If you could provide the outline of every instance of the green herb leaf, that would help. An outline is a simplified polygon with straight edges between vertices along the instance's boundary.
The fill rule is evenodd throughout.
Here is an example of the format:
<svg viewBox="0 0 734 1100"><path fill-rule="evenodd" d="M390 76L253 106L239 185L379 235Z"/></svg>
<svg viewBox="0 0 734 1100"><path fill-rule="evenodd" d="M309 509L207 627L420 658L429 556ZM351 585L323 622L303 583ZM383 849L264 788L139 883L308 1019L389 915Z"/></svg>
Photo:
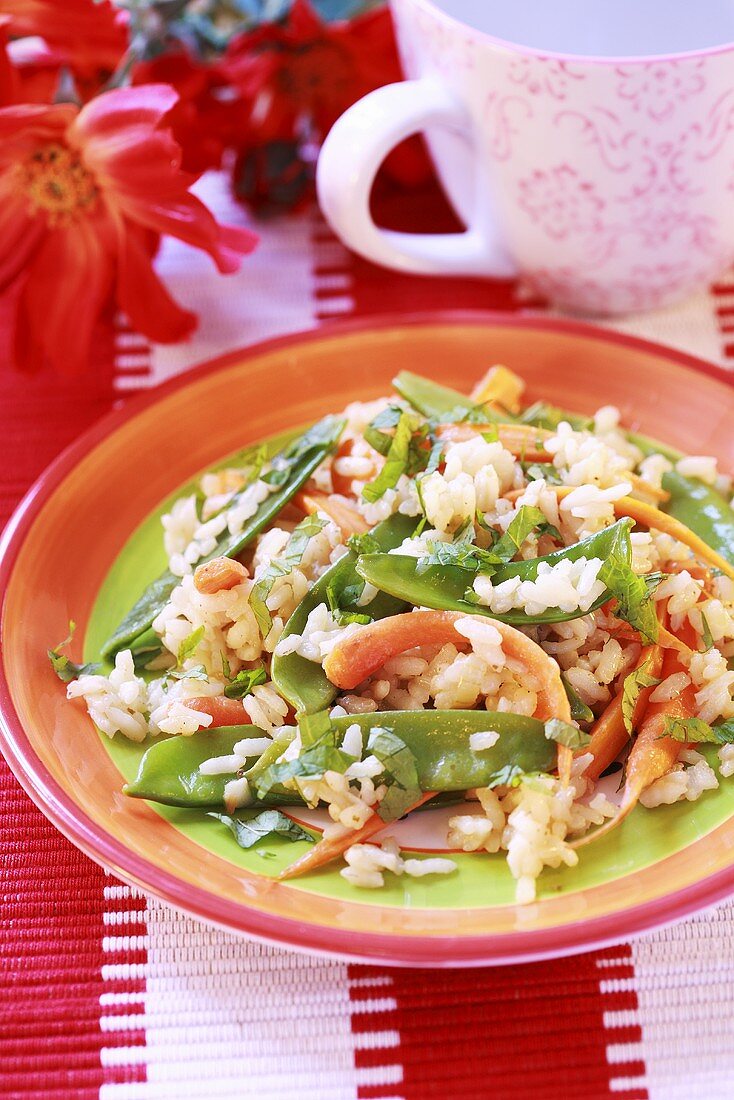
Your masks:
<svg viewBox="0 0 734 1100"><path fill-rule="evenodd" d="M558 471L552 463L520 463L529 482L542 479L549 485L561 485L563 481Z"/></svg>
<svg viewBox="0 0 734 1100"><path fill-rule="evenodd" d="M664 721L665 729L664 735L680 742L689 743L708 743L721 745L734 743L734 718L711 726L697 718L685 718L666 716Z"/></svg>
<svg viewBox="0 0 734 1100"><path fill-rule="evenodd" d="M292 533L282 553L272 560L252 588L249 599L250 606L254 614L263 638L267 636L272 626L272 617L266 603L276 580L289 574L302 560L310 539L316 536L329 522L316 515L308 515L298 524Z"/></svg>
<svg viewBox="0 0 734 1100"><path fill-rule="evenodd" d="M617 604L614 614L634 627L647 640L652 643L657 642L658 632L658 622L651 590L644 577L636 575L630 566L631 548L629 533L631 522L619 528L620 537L616 538L611 552L602 565L598 577L606 586L611 596L616 598Z"/></svg>
<svg viewBox="0 0 734 1100"><path fill-rule="evenodd" d="M380 454L384 456L389 452L393 436L380 429L395 429L399 423L404 410L398 406L388 406L375 417L364 431L364 437L367 443Z"/></svg>
<svg viewBox="0 0 734 1100"><path fill-rule="evenodd" d="M622 701L621 706L624 725L629 735L633 734L633 714L642 690L660 684L660 679L650 673L650 669L652 658L648 659L626 676L623 684Z"/></svg>
<svg viewBox="0 0 734 1100"><path fill-rule="evenodd" d="M535 506L522 505L511 521L506 531L489 551L480 552L482 562L488 564L502 564L510 562L518 552L529 535L536 529L549 527L548 522L543 512ZM559 533L553 528L554 533L560 537Z"/></svg>
<svg viewBox="0 0 734 1100"><path fill-rule="evenodd" d="M251 669L242 669L230 681L224 689L224 695L231 699L243 699L253 691L254 687L264 684L267 680L266 668L262 667Z"/></svg>
<svg viewBox="0 0 734 1100"><path fill-rule="evenodd" d="M544 722L544 729L546 738L570 749L575 750L586 747L591 739L590 734L580 730L574 726L561 720L555 718Z"/></svg>
<svg viewBox="0 0 734 1100"><path fill-rule="evenodd" d="M367 753L375 756L383 766L384 772L375 783L384 782L387 786L387 792L375 808L383 821L390 822L398 819L414 805L422 793L419 783L415 756L400 737L390 730L380 727L373 727L369 737L367 747Z"/></svg>
<svg viewBox="0 0 734 1100"><path fill-rule="evenodd" d="M510 763L502 767L495 772L491 774L486 785L490 789L500 786L517 786L528 773L519 765L515 763Z"/></svg>
<svg viewBox="0 0 734 1100"><path fill-rule="evenodd" d="M209 681L209 677L203 665L186 670L174 669L165 672L164 679L173 679L177 680L192 679L207 682Z"/></svg>
<svg viewBox="0 0 734 1100"><path fill-rule="evenodd" d="M562 672L561 677L566 695L569 701L572 720L579 722L590 722L594 720L594 713L581 699L571 684Z"/></svg>
<svg viewBox="0 0 734 1100"><path fill-rule="evenodd" d="M264 798L274 786L296 779L320 778L327 771L335 771L343 774L354 759L336 746L336 733L329 722L329 729L312 744L302 750L296 759L274 763L267 768L257 777L257 793L260 798Z"/></svg>
<svg viewBox="0 0 734 1100"><path fill-rule="evenodd" d="M714 643L713 637L707 620L705 614L701 611L702 627L702 634L704 647L704 651L707 651L713 647Z"/></svg>
<svg viewBox="0 0 734 1100"><path fill-rule="evenodd" d="M348 546L357 556L366 556L372 554L383 552L383 548L377 538L369 532L359 535L351 535L347 541Z"/></svg>
<svg viewBox="0 0 734 1100"><path fill-rule="evenodd" d="M207 816L216 819L230 829L238 845L244 849L248 849L264 838L275 835L293 842L304 840L312 841L314 837L279 809L269 809L260 812L256 816L244 819L217 812L209 812Z"/></svg>
<svg viewBox="0 0 734 1100"><path fill-rule="evenodd" d="M205 633L205 627L202 625L190 633L180 644L177 656L177 664L180 668L187 659L193 656Z"/></svg>
<svg viewBox="0 0 734 1100"><path fill-rule="evenodd" d="M355 607L364 590L364 584L345 586L341 591L341 597L337 592L335 584L328 584L326 588L326 596L329 609L336 622L342 625L348 625L352 623L366 625L373 621L372 617L365 612L356 610Z"/></svg>
<svg viewBox="0 0 734 1100"><path fill-rule="evenodd" d="M366 484L362 491L362 499L373 503L382 497L387 490L395 487L401 475L405 473L407 468L410 445L416 419L408 413L402 413L389 447L382 470L372 482Z"/></svg>
<svg viewBox="0 0 734 1100"><path fill-rule="evenodd" d="M65 655L61 653L62 649L72 641L76 628L76 623L72 619L69 623L69 635L53 649L48 649L47 654L53 669L60 680L64 683L68 683L83 675L94 675L101 671L102 666L97 663L78 664L72 661Z"/></svg>

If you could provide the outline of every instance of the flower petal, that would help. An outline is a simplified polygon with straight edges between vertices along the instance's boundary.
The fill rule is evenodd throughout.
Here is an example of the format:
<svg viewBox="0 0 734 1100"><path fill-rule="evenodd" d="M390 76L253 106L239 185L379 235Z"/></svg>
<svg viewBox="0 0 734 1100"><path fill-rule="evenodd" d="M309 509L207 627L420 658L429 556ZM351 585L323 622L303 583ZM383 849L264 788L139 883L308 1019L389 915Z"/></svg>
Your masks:
<svg viewBox="0 0 734 1100"><path fill-rule="evenodd" d="M198 321L194 314L177 305L153 270L151 256L145 245L144 234L139 230L119 220L117 225L118 241L118 267L117 300L121 308L127 315L133 327L145 334L148 338L160 343L170 343L185 339L193 332Z"/></svg>
<svg viewBox="0 0 734 1100"><path fill-rule="evenodd" d="M115 89L101 94L90 101L82 108L69 132L69 140L78 146L115 133L124 141L124 131L130 127L142 126L152 128L158 125L163 117L178 100L178 93L169 84L152 84Z"/></svg>

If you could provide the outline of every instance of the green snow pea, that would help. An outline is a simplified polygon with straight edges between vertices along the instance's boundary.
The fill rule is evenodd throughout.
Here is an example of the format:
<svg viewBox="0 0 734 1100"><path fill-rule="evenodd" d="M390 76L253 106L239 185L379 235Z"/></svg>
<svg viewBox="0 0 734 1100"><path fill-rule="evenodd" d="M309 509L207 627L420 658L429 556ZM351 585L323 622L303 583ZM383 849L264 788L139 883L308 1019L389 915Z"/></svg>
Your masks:
<svg viewBox="0 0 734 1100"><path fill-rule="evenodd" d="M466 395L408 371L402 371L393 381L393 387L405 400L426 417L443 422L459 422L467 420L477 423L506 423L514 421L515 417L507 412L501 412L488 405L478 405L471 401Z"/></svg>
<svg viewBox="0 0 734 1100"><path fill-rule="evenodd" d="M459 711L384 712L336 718L333 723L339 745L350 725L359 724L365 746L372 729L393 731L414 755L419 783L422 791L455 792L493 783L503 773L548 771L556 765L557 745L546 738L543 722L514 714ZM199 772L200 763L211 757L231 754L235 743L247 736L261 736L263 731L251 726L241 726L199 731L188 737L175 737L154 743L145 753L135 780L124 788L127 795L169 805L203 809L223 806L224 785L232 775L206 776ZM289 743L284 739L275 742L244 774L248 778L251 794L255 794L258 778L281 754ZM294 791L275 786L259 804L302 804L302 800ZM472 732L496 731L501 735L492 748L474 752L469 745Z"/></svg>
<svg viewBox="0 0 734 1100"><path fill-rule="evenodd" d="M194 808L214 808L223 806L225 784L234 777L234 773L215 775L204 775L198 770L202 762L213 757L231 755L235 744L244 738L263 737L263 731L251 724L200 730L192 736L167 738L153 743L142 758L135 779L123 788L127 795L174 806ZM258 758L253 758L249 769L242 772L252 783L263 770L277 759L288 745L288 739L278 739ZM274 792L264 800L265 804L303 803L295 792L282 789Z"/></svg>
<svg viewBox="0 0 734 1100"><path fill-rule="evenodd" d="M458 565L431 565L423 572L418 572L418 560L404 555L373 554L359 557L356 568L359 575L383 591L400 595L415 606L483 615L513 625L560 622L579 617L580 611L565 612L555 607L536 615L529 615L519 609L497 615L488 608L466 599L465 594L478 574L475 570ZM552 566L566 559L574 562L582 558L600 558L604 561L616 557L629 561L631 520L625 518L572 546L561 549L542 557L500 566L491 573L493 585L497 585L513 577L519 577L523 580L535 580L541 562ZM595 610L610 597L606 590L592 605L589 610Z"/></svg>
<svg viewBox="0 0 734 1100"><path fill-rule="evenodd" d="M335 446L343 430L345 421L335 416L327 416L294 440L272 459L273 470L278 478L278 488L267 497L239 533L232 535L227 529L220 536L213 551L201 560L206 561L219 556L235 557L267 524L272 521ZM167 603L173 590L181 581L167 569L161 576L151 583L102 648L102 656L109 658L122 648L131 644L150 627L155 618ZM241 494L237 493L226 509L236 506Z"/></svg>
<svg viewBox="0 0 734 1100"><path fill-rule="evenodd" d="M272 657L271 678L279 693L300 713L313 713L328 707L337 695L337 690L327 678L320 665L296 654ZM355 570L358 554L350 550L321 576L304 598L286 623L281 639L303 632L309 614L320 604L329 605L329 595L338 600L349 590L361 590L364 582ZM398 546L413 534L418 522L418 518L395 514L375 527L369 534L384 552ZM355 609L377 619L397 614L406 608L405 601L380 591L369 604Z"/></svg>
<svg viewBox="0 0 734 1100"><path fill-rule="evenodd" d="M663 487L672 495L663 510L684 524L730 563L734 566L734 511L725 498L710 486L696 479L685 477L675 471L671 471L663 475Z"/></svg>

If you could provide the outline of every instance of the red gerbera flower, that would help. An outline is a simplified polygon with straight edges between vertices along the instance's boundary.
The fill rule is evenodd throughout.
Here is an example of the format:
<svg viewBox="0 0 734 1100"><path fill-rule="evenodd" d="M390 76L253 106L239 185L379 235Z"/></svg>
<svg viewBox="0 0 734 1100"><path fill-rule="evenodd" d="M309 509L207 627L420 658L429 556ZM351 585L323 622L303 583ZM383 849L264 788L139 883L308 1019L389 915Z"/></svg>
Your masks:
<svg viewBox="0 0 734 1100"><path fill-rule="evenodd" d="M402 78L394 42L391 19L386 9L372 10L349 21L323 22L307 0L295 0L286 22L263 25L234 39L222 64L223 71L251 105L251 116L261 142L297 136L300 122L307 117L322 138L348 106L374 88Z"/></svg>
<svg viewBox="0 0 734 1100"><path fill-rule="evenodd" d="M189 335L197 319L174 302L152 269L151 257L160 234L169 234L209 253L222 273L237 271L242 254L252 251L257 239L249 230L219 225L206 207L188 190L193 179L180 170L181 149L160 120L176 104L176 91L162 84L107 91L80 109L71 104L9 106L0 110L0 290L19 284L15 339L16 362L30 370L47 360L67 374L81 370L86 362L91 334L98 315L112 294L135 327L157 342L174 342Z"/></svg>
<svg viewBox="0 0 734 1100"><path fill-rule="evenodd" d="M107 0L0 0L0 14L10 17L10 33L15 36L40 36L55 50L62 54L66 62L75 73L85 79L99 73L113 72L128 46L127 15Z"/></svg>

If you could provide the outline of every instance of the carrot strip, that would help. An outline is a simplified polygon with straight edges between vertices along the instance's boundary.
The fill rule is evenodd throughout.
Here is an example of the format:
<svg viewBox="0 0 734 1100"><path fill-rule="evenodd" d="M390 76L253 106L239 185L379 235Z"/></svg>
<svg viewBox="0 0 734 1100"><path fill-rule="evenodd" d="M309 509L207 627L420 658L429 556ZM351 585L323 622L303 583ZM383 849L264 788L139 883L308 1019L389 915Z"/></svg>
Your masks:
<svg viewBox="0 0 734 1100"><path fill-rule="evenodd" d="M213 720L209 728L215 728L220 726L237 725L249 722L249 717L244 708L242 701L221 696L214 697L204 696L186 700L186 707L211 716Z"/></svg>
<svg viewBox="0 0 734 1100"><path fill-rule="evenodd" d="M675 699L648 704L638 735L627 759L625 785L618 813L597 830L571 843L573 848L581 847L606 834L619 825L637 804L640 796L654 781L668 774L677 761L684 744L665 735L665 719L669 717L690 718L696 713L695 688L690 684ZM661 673L663 679L677 672L684 670L675 651L669 649L664 656Z"/></svg>
<svg viewBox="0 0 734 1100"><path fill-rule="evenodd" d="M282 881L296 877L319 868L342 856L351 845L365 842L390 825L383 820L374 812L363 827L357 830L350 830L347 835L318 841L311 850L280 873L277 878ZM418 800L410 806L406 813L410 812L434 797L435 792L424 792Z"/></svg>
<svg viewBox="0 0 734 1100"><path fill-rule="evenodd" d="M505 449L524 460L547 462L553 457L544 449L544 442L553 434L547 430L529 425L515 424L493 424L479 425L466 422L455 424L444 424L437 427L437 437L448 442L464 442L484 433L496 433L499 441Z"/></svg>
<svg viewBox="0 0 734 1100"><path fill-rule="evenodd" d="M625 496L612 503L616 517L626 516L649 528L653 528L668 534L689 547L695 555L721 571L727 576L734 580L734 566L716 552L697 535L677 519L646 503ZM553 486L560 500L569 495L574 489L569 486Z"/></svg>
<svg viewBox="0 0 734 1100"><path fill-rule="evenodd" d="M471 400L477 404L498 404L514 414L520 411L520 401L525 389L525 383L522 378L503 365L496 365L491 367L472 389L470 396Z"/></svg>
<svg viewBox="0 0 734 1100"><path fill-rule="evenodd" d="M596 780L605 769L614 761L628 743L629 735L625 726L622 711L623 690L620 690L610 702L591 728L591 741L583 751L591 753L594 759L584 771L584 777ZM652 645L642 649L636 668L638 669L649 660L650 674L658 678L662 665L663 653L660 645ZM639 725L653 687L642 689L635 706L632 717L633 728Z"/></svg>
<svg viewBox="0 0 734 1100"><path fill-rule="evenodd" d="M294 501L308 516L317 512L322 512L335 522L340 529L345 539L355 534L364 534L370 527L360 513L347 502L339 499L333 494L329 495L318 492L308 492L302 491L294 496Z"/></svg>
<svg viewBox="0 0 734 1100"><path fill-rule="evenodd" d="M468 649L470 642L455 629L456 622L467 617L459 612L437 611L415 611L377 620L335 645L324 662L324 669L329 680L342 690L354 688L378 670L392 657L417 646L452 643L461 649ZM535 716L543 720L555 717L571 722L570 707L556 662L546 654L540 646L514 627L494 620L491 625L500 633L505 656L517 661L542 684Z"/></svg>

